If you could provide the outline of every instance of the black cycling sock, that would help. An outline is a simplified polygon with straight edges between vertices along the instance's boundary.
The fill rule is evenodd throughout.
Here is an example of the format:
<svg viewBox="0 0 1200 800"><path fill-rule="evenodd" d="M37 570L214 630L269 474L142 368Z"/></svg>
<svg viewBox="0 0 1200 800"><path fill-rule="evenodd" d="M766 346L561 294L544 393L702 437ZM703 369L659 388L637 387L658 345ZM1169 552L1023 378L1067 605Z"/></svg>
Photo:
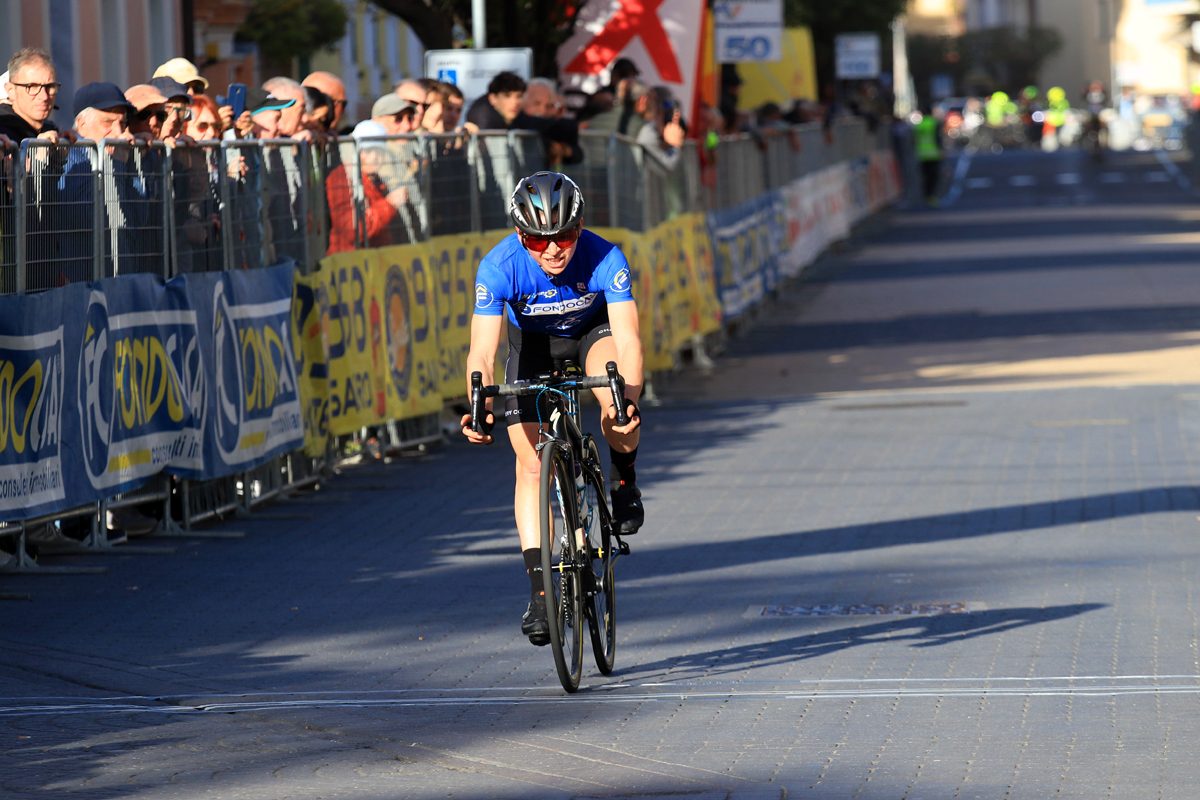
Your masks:
<svg viewBox="0 0 1200 800"><path fill-rule="evenodd" d="M610 484L614 486L626 483L636 483L635 463L637 452L636 446L630 453L621 453L610 447L610 458L611 466L609 478Z"/></svg>
<svg viewBox="0 0 1200 800"><path fill-rule="evenodd" d="M539 548L530 548L522 551L523 559L530 578L532 595L536 597L544 595L544 588L541 570L541 553Z"/></svg>

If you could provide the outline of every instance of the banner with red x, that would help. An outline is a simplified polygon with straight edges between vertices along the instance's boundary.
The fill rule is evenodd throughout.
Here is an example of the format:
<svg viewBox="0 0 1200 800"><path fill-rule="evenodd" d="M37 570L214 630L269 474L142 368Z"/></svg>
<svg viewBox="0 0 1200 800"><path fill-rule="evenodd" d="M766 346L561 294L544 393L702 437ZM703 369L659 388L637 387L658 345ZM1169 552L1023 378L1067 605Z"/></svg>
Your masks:
<svg viewBox="0 0 1200 800"><path fill-rule="evenodd" d="M564 88L593 93L609 83L611 65L620 57L628 58L638 67L640 80L650 86L665 86L671 90L681 108L690 110L694 93L705 0L589 0L580 11L574 35L560 47L557 56L561 81Z"/></svg>

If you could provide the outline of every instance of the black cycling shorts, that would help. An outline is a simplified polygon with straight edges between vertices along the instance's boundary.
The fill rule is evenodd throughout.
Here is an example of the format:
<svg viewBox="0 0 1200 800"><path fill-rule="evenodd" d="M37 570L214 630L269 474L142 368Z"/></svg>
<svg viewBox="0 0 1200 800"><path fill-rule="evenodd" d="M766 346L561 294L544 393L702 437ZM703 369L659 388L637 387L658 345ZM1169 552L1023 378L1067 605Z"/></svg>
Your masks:
<svg viewBox="0 0 1200 800"><path fill-rule="evenodd" d="M600 310L587 324L585 331L577 338L556 336L542 333L523 331L508 321L509 352L505 368L505 383L521 380L532 380L539 375L560 371L565 360L573 361L582 369L586 368L587 356L592 346L601 339L612 335L606 308ZM505 424L510 425L526 422L539 423L536 395L505 397ZM549 421L548 396L541 399L541 422Z"/></svg>

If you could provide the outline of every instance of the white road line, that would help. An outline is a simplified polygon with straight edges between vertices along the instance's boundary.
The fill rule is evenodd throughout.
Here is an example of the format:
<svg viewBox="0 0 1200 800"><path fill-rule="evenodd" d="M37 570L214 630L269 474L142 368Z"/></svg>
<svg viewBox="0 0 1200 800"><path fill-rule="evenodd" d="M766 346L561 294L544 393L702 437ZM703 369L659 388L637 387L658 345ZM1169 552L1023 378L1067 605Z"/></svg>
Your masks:
<svg viewBox="0 0 1200 800"><path fill-rule="evenodd" d="M973 155L972 150L967 150L960 156L956 165L951 187L939 201L938 206L944 208L954 204L960 198L963 188L963 183L969 170Z"/></svg>
<svg viewBox="0 0 1200 800"><path fill-rule="evenodd" d="M1124 183L1126 179L1125 173L1115 172L1107 172L1105 173L1101 173L1098 177L1098 182L1106 184L1113 184Z"/></svg>
<svg viewBox="0 0 1200 800"><path fill-rule="evenodd" d="M1162 151L1156 151L1155 155L1159 162L1180 187L1184 191L1189 194L1197 195L1190 181L1182 172L1174 162Z"/></svg>
<svg viewBox="0 0 1200 800"><path fill-rule="evenodd" d="M343 708L429 708L439 706L457 707L561 703L565 702L624 703L755 700L769 699L810 700L918 697L1024 698L1033 697L1102 697L1181 694L1200 695L1198 676L1175 676L1110 676L1049 678L859 679L733 683L663 683L599 685L569 697L555 691L530 687L464 690L474 692L466 696L454 690L421 690L296 693L327 696L311 699L248 700L243 702L181 702L156 705L112 702L104 699L52 705L35 704L0 707L0 717L23 717L111 713L200 714ZM856 688L802 688L750 689L733 687L761 685L830 684L861 684ZM1073 686L1040 685L1056 681L1082 682L1104 681L1095 685ZM1193 681L1160 685L1145 682L1166 679ZM1028 684L1024 686L993 686L1003 682ZM542 691L546 694L515 694L524 691ZM436 696L417 697L418 692ZM1134 678L1140 682L1121 683ZM153 702L155 697L141 698ZM955 685L932 686L936 683Z"/></svg>
<svg viewBox="0 0 1200 800"><path fill-rule="evenodd" d="M992 178L985 177L969 178L965 182L965 187L969 189L983 189L992 187L994 183Z"/></svg>
<svg viewBox="0 0 1200 800"><path fill-rule="evenodd" d="M1071 185L1081 183L1081 176L1077 173L1062 173L1055 176L1056 183L1063 185Z"/></svg>
<svg viewBox="0 0 1200 800"><path fill-rule="evenodd" d="M1016 187L1024 187L1036 185L1037 182L1035 176L1025 175L1015 175L1008 178L1008 185Z"/></svg>

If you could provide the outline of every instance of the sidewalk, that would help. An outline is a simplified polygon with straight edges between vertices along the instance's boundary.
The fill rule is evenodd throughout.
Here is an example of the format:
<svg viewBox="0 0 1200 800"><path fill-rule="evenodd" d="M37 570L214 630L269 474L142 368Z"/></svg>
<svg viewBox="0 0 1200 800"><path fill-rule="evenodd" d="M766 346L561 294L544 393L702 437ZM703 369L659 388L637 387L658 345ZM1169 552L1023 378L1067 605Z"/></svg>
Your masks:
<svg viewBox="0 0 1200 800"><path fill-rule="evenodd" d="M174 556L110 555L108 575L2 579L1 591L30 593L32 601L0 603L0 795L86 798L693 798L1192 798L1197 780L1198 630L1200 383L1194 364L1200 330L1196 246L1149 244L1144 237L1200 234L1200 215L1181 192L1157 185L1160 216L1113 210L1147 206L1137 192L1081 183L1094 197L1050 228L1040 209L1080 187L1047 183L1044 191L998 189L976 200L966 191L957 209L897 215L823 266L823 282L808 282L730 348L713 373L675 379L663 407L648 408L639 472L649 519L618 566L618 669L605 679L589 663L579 695L563 695L547 650L532 648L518 631L527 591L511 518L511 457L506 448L450 444L426 456L349 469L320 490L227 526L247 532L245 540L181 540ZM1102 254L1005 256L978 242L1101 235L1119 238ZM975 164L982 175L1013 172L1009 154ZM952 240L964 243L954 258L925 257ZM980 212L1000 204L1029 218ZM966 613L891 614L931 608ZM1058 161L1018 169L1063 170Z"/></svg>

